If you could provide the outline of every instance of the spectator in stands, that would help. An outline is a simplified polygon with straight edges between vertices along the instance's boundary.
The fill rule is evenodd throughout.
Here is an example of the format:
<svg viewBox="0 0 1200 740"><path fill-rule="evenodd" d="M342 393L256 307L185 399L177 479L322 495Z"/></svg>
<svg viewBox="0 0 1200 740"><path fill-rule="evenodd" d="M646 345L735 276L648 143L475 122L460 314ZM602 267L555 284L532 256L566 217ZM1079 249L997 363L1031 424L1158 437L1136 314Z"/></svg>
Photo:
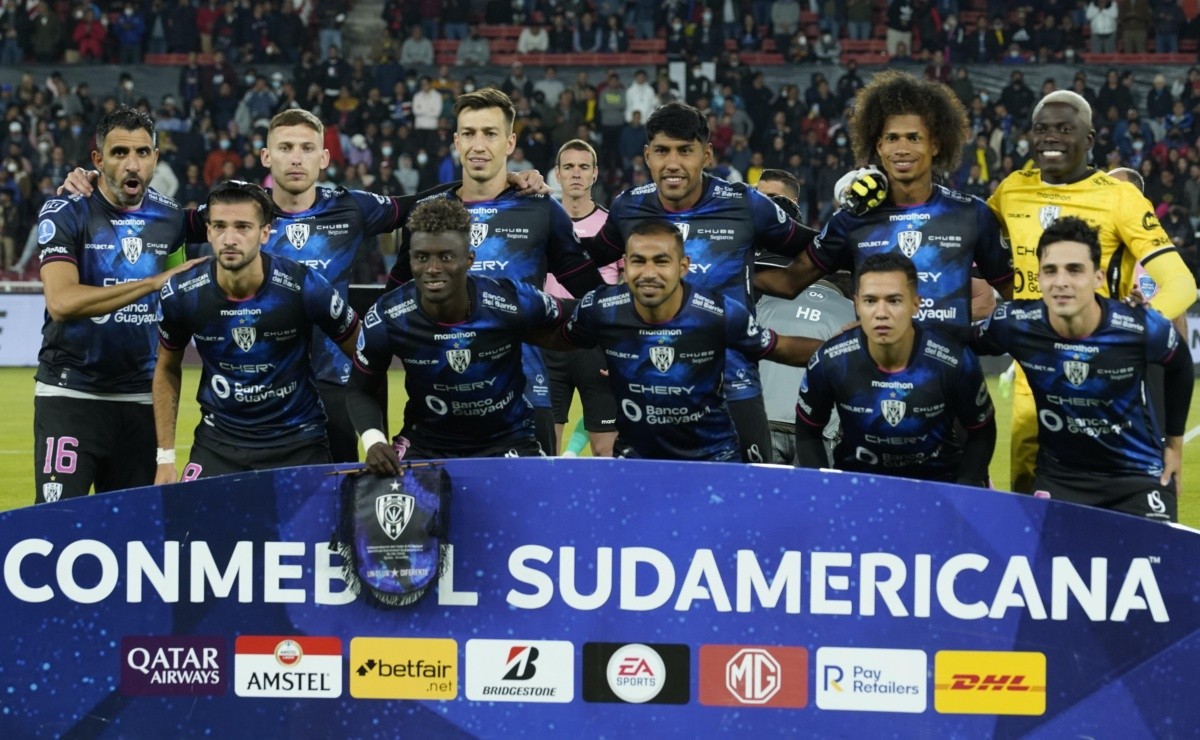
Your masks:
<svg viewBox="0 0 1200 740"><path fill-rule="evenodd" d="M1118 24L1118 6L1111 0L1095 0L1086 6L1085 17L1091 29L1091 52L1099 54L1108 54L1116 52L1116 35Z"/></svg>
<svg viewBox="0 0 1200 740"><path fill-rule="evenodd" d="M814 63L816 58L813 52L812 46L804 30L798 30L791 40L788 49L786 58L793 63L800 64Z"/></svg>
<svg viewBox="0 0 1200 740"><path fill-rule="evenodd" d="M1001 48L996 36L981 18L975 25L967 40L967 46L963 51L964 55L963 62L968 63L988 64L992 62L999 56Z"/></svg>
<svg viewBox="0 0 1200 740"><path fill-rule="evenodd" d="M641 155L647 141L641 112L635 109L621 130L618 145L618 149L621 159L622 171L629 172L635 157Z"/></svg>
<svg viewBox="0 0 1200 740"><path fill-rule="evenodd" d="M913 0L913 19L914 39L910 44L910 50L916 55L932 54L935 50L944 49L946 44L946 37L940 12L929 0Z"/></svg>
<svg viewBox="0 0 1200 740"><path fill-rule="evenodd" d="M424 32L421 25L414 25L410 32L409 38L404 41L401 48L400 63L405 66L432 66L434 62L434 50L431 41L424 36Z"/></svg>
<svg viewBox="0 0 1200 740"><path fill-rule="evenodd" d="M519 54L542 53L548 52L550 40L544 23L537 22L522 29L517 42L517 50Z"/></svg>
<svg viewBox="0 0 1200 740"><path fill-rule="evenodd" d="M52 63L58 60L63 39L63 30L58 16L45 1L37 3L34 10L29 17L32 28L29 34L29 48L35 60L41 63Z"/></svg>
<svg viewBox="0 0 1200 740"><path fill-rule="evenodd" d="M1185 140L1189 140L1192 138L1194 126L1194 117L1192 113L1186 110L1183 100L1175 100L1172 105L1172 111L1165 119L1165 127L1177 129ZM1200 213L1200 209L1195 212Z"/></svg>
<svg viewBox="0 0 1200 740"><path fill-rule="evenodd" d="M912 0L889 0L887 10L887 25L886 48L887 54L894 60L898 55L898 44L903 43L906 51L912 48L912 33L915 8Z"/></svg>
<svg viewBox="0 0 1200 740"><path fill-rule="evenodd" d="M1144 54L1147 49L1147 37L1152 15L1149 0L1118 0L1116 4L1120 24L1124 53Z"/></svg>
<svg viewBox="0 0 1200 740"><path fill-rule="evenodd" d="M343 49L342 27L346 17L345 12L346 8L344 0L323 0L315 5L317 9L318 41L318 48L322 55L322 60L329 58L331 49L335 48L340 56ZM436 38L436 19L433 23L433 32L429 34L429 27L422 17L422 24L426 26L426 34L431 38ZM422 3L422 12L428 3Z"/></svg>
<svg viewBox="0 0 1200 740"><path fill-rule="evenodd" d="M829 32L824 32L813 46L813 53L817 61L822 64L837 64L840 58L841 50L840 42Z"/></svg>
<svg viewBox="0 0 1200 740"><path fill-rule="evenodd" d="M471 25L465 38L460 40L456 54L456 66L487 66L490 62L490 40L482 35L478 26Z"/></svg>
<svg viewBox="0 0 1200 740"><path fill-rule="evenodd" d="M605 21L605 26L603 30L602 51L608 53L626 53L629 48L629 42L625 28L621 24L621 19L618 15L614 14L608 16ZM711 11L707 11L711 16Z"/></svg>
<svg viewBox="0 0 1200 740"><path fill-rule="evenodd" d="M660 0L633 0L628 5L629 11L626 17L626 23L633 26L637 39L654 39L657 34L657 14L660 4Z"/></svg>
<svg viewBox="0 0 1200 740"><path fill-rule="evenodd" d="M286 1L279 3L279 11L268 16L268 32L269 38L278 51L283 60L290 64L294 64L298 61L301 51L306 44L306 32L301 17L296 13L294 3Z"/></svg>
<svg viewBox="0 0 1200 740"><path fill-rule="evenodd" d="M524 65L519 61L513 61L510 66L510 74L501 85L501 90L510 97L514 97L514 92L523 97L531 97L533 93L534 88L532 80L525 74Z"/></svg>
<svg viewBox="0 0 1200 740"><path fill-rule="evenodd" d="M889 58L888 67L901 67L915 65L917 61L909 52L909 48L905 42L901 41L895 45L895 53Z"/></svg>
<svg viewBox="0 0 1200 740"><path fill-rule="evenodd" d="M79 54L81 61L96 61L103 62L105 43L107 39L107 27L101 21L99 11L93 6L80 11L85 16L76 24L72 34L72 41Z"/></svg>
<svg viewBox="0 0 1200 740"><path fill-rule="evenodd" d="M15 68L21 64L24 54L20 43L21 27L26 21L26 16L16 0L6 0L0 10L0 67Z"/></svg>
<svg viewBox="0 0 1200 740"><path fill-rule="evenodd" d="M1155 53L1177 53L1179 49L1179 34L1187 20L1178 0L1155 0L1153 11Z"/></svg>
<svg viewBox="0 0 1200 740"><path fill-rule="evenodd" d="M683 60L686 53L688 40L685 28L680 18L674 17L670 21L665 40L665 52L669 61L679 61Z"/></svg>
<svg viewBox="0 0 1200 740"><path fill-rule="evenodd" d="M535 92L541 92L546 101L556 101L561 93L565 88L565 84L557 77L557 69L551 65L547 65L543 71L543 78L534 84Z"/></svg>
<svg viewBox="0 0 1200 740"><path fill-rule="evenodd" d="M1034 92L1025 84L1023 72L1015 71L1010 74L1010 82L1001 92L1000 101L1005 107L1008 113L1017 119L1024 120L1030 116L1033 106L1036 101Z"/></svg>
<svg viewBox="0 0 1200 740"><path fill-rule="evenodd" d="M594 14L589 11L584 11L581 15L578 23L573 32L572 48L575 53L600 53L603 49L603 35L601 27L596 22Z"/></svg>
<svg viewBox="0 0 1200 740"><path fill-rule="evenodd" d="M714 61L724 50L724 33L721 25L714 22L713 13L711 9L706 8L701 14L699 23L694 25L687 46L687 50L690 55L702 62Z"/></svg>
<svg viewBox="0 0 1200 740"><path fill-rule="evenodd" d="M564 16L561 12L556 12L551 19L551 27L548 33L549 37L549 53L561 54L569 53L573 50L574 36L574 30L568 25Z"/></svg>
<svg viewBox="0 0 1200 740"><path fill-rule="evenodd" d="M776 0L772 3L770 12L771 22L771 32L774 38L776 51L782 54L787 52L791 45L792 40L800 29L800 4L795 0Z"/></svg>
<svg viewBox="0 0 1200 740"><path fill-rule="evenodd" d="M626 106L625 117L626 121L632 121L632 114L635 110L641 113L643 121L647 120L649 116L658 106L657 95L654 89L647 80L647 73L640 69L635 72L635 79L626 92Z"/></svg>
<svg viewBox="0 0 1200 740"><path fill-rule="evenodd" d="M235 168L239 167L241 163L241 154L232 149L232 142L227 131L222 130L218 135L216 146L211 149L204 162L203 175L205 183L210 187L216 183L222 176L225 165L229 164Z"/></svg>
<svg viewBox="0 0 1200 740"><path fill-rule="evenodd" d="M1107 111L1110 106L1115 106L1118 112L1122 115L1135 106L1134 100L1128 87L1121 84L1118 71L1111 68L1107 71L1105 84L1099 90L1097 94L1097 108L1102 111Z"/></svg>
<svg viewBox="0 0 1200 740"><path fill-rule="evenodd" d="M1035 27L1033 35L1033 47L1037 54L1038 61L1043 64L1052 61L1061 60L1064 41L1064 36L1057 23L1055 16L1046 13L1042 18L1039 24Z"/></svg>
<svg viewBox="0 0 1200 740"><path fill-rule="evenodd" d="M742 24L735 38L738 50L742 52L756 52L760 50L762 46L762 40L760 36L758 27L752 14L748 13L742 16Z"/></svg>
<svg viewBox="0 0 1200 740"><path fill-rule="evenodd" d="M855 40L869 40L872 36L872 27L873 23L872 16L874 4L872 0L846 0L845 5L846 18L848 27L848 38Z"/></svg>
<svg viewBox="0 0 1200 740"><path fill-rule="evenodd" d="M439 5L442 22L441 37L446 39L461 40L467 37L469 30L468 18L472 15L472 0L443 0L434 4Z"/></svg>
<svg viewBox="0 0 1200 740"><path fill-rule="evenodd" d="M1063 36L1063 40L1061 45L1063 62L1073 63L1084 46L1083 35L1081 27L1073 21L1069 15L1060 20L1060 26Z"/></svg>
<svg viewBox="0 0 1200 740"><path fill-rule="evenodd" d="M934 51L931 62L925 67L924 76L928 79L940 82L949 85L952 80L952 73L950 65L946 63L944 53L941 49Z"/></svg>
<svg viewBox="0 0 1200 740"><path fill-rule="evenodd" d="M1161 74L1156 74L1153 80L1151 89L1147 92L1146 105L1147 115L1152 119L1156 120L1158 124L1162 125L1166 118L1172 111L1174 99L1166 84L1165 76Z"/></svg>

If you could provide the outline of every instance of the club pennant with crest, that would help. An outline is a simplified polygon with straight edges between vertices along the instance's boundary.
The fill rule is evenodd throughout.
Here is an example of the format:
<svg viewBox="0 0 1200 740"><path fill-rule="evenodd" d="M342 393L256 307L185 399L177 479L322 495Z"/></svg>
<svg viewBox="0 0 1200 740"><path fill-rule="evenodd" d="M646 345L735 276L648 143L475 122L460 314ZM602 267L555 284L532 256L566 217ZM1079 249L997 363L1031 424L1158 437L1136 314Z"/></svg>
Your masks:
<svg viewBox="0 0 1200 740"><path fill-rule="evenodd" d="M379 496L376 500L376 518L383 532L392 540L397 540L411 519L415 503L414 496L402 493L392 493Z"/></svg>

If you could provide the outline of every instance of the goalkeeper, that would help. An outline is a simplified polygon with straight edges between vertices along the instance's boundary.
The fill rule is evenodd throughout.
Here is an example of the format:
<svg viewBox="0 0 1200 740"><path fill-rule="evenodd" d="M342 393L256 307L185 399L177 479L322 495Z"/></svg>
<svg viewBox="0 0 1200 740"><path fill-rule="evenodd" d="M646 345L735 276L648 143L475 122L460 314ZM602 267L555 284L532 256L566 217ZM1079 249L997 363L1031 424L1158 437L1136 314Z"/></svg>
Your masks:
<svg viewBox="0 0 1200 740"><path fill-rule="evenodd" d="M891 71L879 74L858 93L849 127L856 160L883 169L864 176L859 170L851 204L834 214L811 246L787 269L756 273L755 286L767 294L792 297L824 275L840 270L855 271L872 254L899 252L915 263L920 281L917 323L937 326L963 340L970 337L972 263L977 264L985 279L1005 297L1012 297L1012 259L1002 240L998 221L983 201L934 183L935 174L956 169L968 130L965 111L948 87L904 73Z"/></svg>

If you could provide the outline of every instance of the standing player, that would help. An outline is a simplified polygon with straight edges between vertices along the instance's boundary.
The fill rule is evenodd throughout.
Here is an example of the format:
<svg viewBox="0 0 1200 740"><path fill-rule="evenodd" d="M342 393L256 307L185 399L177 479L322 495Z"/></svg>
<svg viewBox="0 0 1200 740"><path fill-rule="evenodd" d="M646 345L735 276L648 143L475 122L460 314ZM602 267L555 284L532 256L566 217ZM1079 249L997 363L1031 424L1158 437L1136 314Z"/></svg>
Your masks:
<svg viewBox="0 0 1200 740"><path fill-rule="evenodd" d="M544 453L535 435L532 407L526 397L521 342L558 327L564 319L559 301L524 282L471 275L474 257L468 241L475 226L467 209L457 200L433 197L415 208L407 227L410 238L408 256L414 278L383 295L366 315L349 386L349 412L361 435L369 470L383 476L397 473L399 459L538 456ZM395 448L388 441L381 410L373 395L384 379L393 354L404 364L407 395L403 427Z"/></svg>
<svg viewBox="0 0 1200 740"><path fill-rule="evenodd" d="M715 291L742 305L751 305L750 284L755 249L768 249L791 259L810 243L814 232L791 219L774 202L742 183L732 183L704 174L703 167L713 157L707 121L703 113L688 105L674 101L655 110L646 124L645 158L653 182L624 192L613 201L609 218L599 235L587 243L598 263L612 263L623 256L626 239L637 224L648 219L666 219L680 230L690 262L689 282L697 289ZM731 347L725 367L725 389L745 460L755 462L772 461L770 434L756 364Z"/></svg>
<svg viewBox="0 0 1200 740"><path fill-rule="evenodd" d="M36 378L34 408L36 503L86 495L93 484L97 493L152 484L155 467L151 381L156 352L154 326L158 305L158 291L174 273L198 263L194 261L163 272L170 255L183 245L184 215L175 203L148 187L157 159L153 120L129 108L122 106L105 115L98 124L92 161L102 175L92 195L50 199L42 207L37 232L47 310Z"/></svg>
<svg viewBox="0 0 1200 740"><path fill-rule="evenodd" d="M970 336L972 264L976 264L986 279L1004 295L1011 296L1013 275L1010 255L1002 241L998 222L983 201L934 183L934 174L956 169L967 131L967 118L960 102L946 85L889 70L878 75L858 93L850 131L856 159L882 167L887 179L887 197L879 207L858 214L844 209L835 213L809 249L788 271L756 275L756 286L768 293L794 296L822 275L841 269L856 270L869 255L898 251L915 263L921 284L918 323L928 326L938 325L964 341Z"/></svg>
<svg viewBox="0 0 1200 740"><path fill-rule="evenodd" d="M994 411L978 358L950 335L914 322L920 306L917 269L909 258L886 251L864 259L857 275L855 306L863 326L830 340L811 358L796 406L797 456L802 467L824 467L827 461L821 434L835 406L840 415L842 436L834 451L834 467L844 470L876 473L986 487L990 462L996 439ZM965 444L956 440L955 421L966 429Z"/></svg>
<svg viewBox="0 0 1200 740"><path fill-rule="evenodd" d="M259 185L229 180L214 187L207 199L208 240L214 247L214 262L177 275L163 287L159 330L161 349L153 380L154 407L158 444L157 484L173 483L177 479L174 448L185 346L193 339L204 366L197 399L203 412L183 480L245 471L328 463L330 459L324 411L317 391L310 359L312 329L316 325L348 355L353 352L359 319L339 293L316 270L279 256L269 256L260 250L268 241L274 207L270 196Z"/></svg>
<svg viewBox="0 0 1200 740"><path fill-rule="evenodd" d="M1088 156L1094 141L1091 106L1079 95L1070 91L1055 91L1045 96L1034 109L1031 136L1036 169L1015 172L1003 181L987 202L1000 219L1012 247L1016 275L1014 296L1019 299L1040 298L1036 247L1044 228L1059 217L1070 215L1082 218L1097 229L1100 246L1099 268L1106 274L1122 261L1119 253L1126 249L1135 261L1140 261L1159 289L1148 304L1170 319L1182 315L1196 298L1196 282L1154 214L1152 206L1136 188L1088 166ZM1038 434L1033 395L1023 373L1018 373L1015 386L1012 423L1011 490L1028 493L1032 491ZM1103 297L1109 295L1108 286L1103 280L1097 289ZM1123 284L1119 274L1113 284Z"/></svg>
<svg viewBox="0 0 1200 740"><path fill-rule="evenodd" d="M727 347L754 361L764 357L801 366L820 343L816 340L783 336L761 329L746 306L722 293L695 288L684 278L692 262L685 253L683 237L677 227L664 219L641 220L629 231L625 241L626 285L602 287L584 296L562 333L568 343L583 347L600 346L606 354L612 391L619 401L617 456L657 459L740 461L741 449L723 389Z"/></svg>
<svg viewBox="0 0 1200 740"><path fill-rule="evenodd" d="M1096 294L1103 289L1102 246L1097 231L1080 218L1066 216L1047 225L1035 246L1041 299L1018 300L1000 306L990 320L980 327L978 345L985 351L1011 354L1026 372L1036 406L1038 452L1033 488L1053 498L1121 511L1163 521L1176 521L1184 432L1193 386L1192 362L1188 348L1165 317L1144 307L1134 308ZM1151 363L1163 365L1166 394L1171 400L1166 409L1164 444L1159 419L1145 402L1143 391L1146 366Z"/></svg>
<svg viewBox="0 0 1200 740"><path fill-rule="evenodd" d="M779 333L813 338L823 341L830 339L856 320L853 302L843 296L850 292L829 280L819 280L790 300L763 294L756 302L757 317L760 324ZM764 359L758 364L771 434L775 463L797 465L795 450L795 404L798 388L806 372L805 368L778 363ZM757 191L768 195L794 219L799 219L799 182L790 172L776 169L764 169L756 186ZM755 276L768 271L786 269L789 260L767 252L760 252L755 259ZM827 447L831 450L838 431L837 415L833 414L824 432Z"/></svg>
<svg viewBox="0 0 1200 740"><path fill-rule="evenodd" d="M362 191L316 186L329 162L329 152L324 147L324 127L319 118L304 110L290 109L277 114L269 124L267 146L259 153L263 165L269 168L274 185L269 192L275 207L269 240L263 249L266 253L296 260L321 273L348 302L353 262L362 240L393 231L401 227L414 204L422 197L455 186L447 183L415 196L388 197ZM345 384L349 375L349 361L332 341L320 332L313 332L313 364L321 397L327 413L330 450L334 463L358 460L357 437L345 409ZM207 225L201 211L187 211L188 242L199 244L207 241ZM86 172L77 169L67 180L66 189L87 194L91 186ZM542 184L540 175L513 176L519 187L539 188Z"/></svg>
<svg viewBox="0 0 1200 740"><path fill-rule="evenodd" d="M607 380L603 375L605 364L603 355L598 348L587 351L564 351L545 349L543 353L547 368L556 432L556 454L562 451L565 429L574 392L578 389L583 407L583 421L594 457L611 457L616 436L616 404ZM576 235L582 238L594 236L604 224L609 212L594 202L591 192L598 176L596 152L591 145L579 138L564 143L557 154L556 173L563 190L562 205L573 222ZM544 291L560 299L569 299L572 295L551 275L547 275ZM606 265L599 272L607 284L619 283L621 262Z"/></svg>
<svg viewBox="0 0 1200 740"><path fill-rule="evenodd" d="M516 138L512 128L516 110L508 96L492 87L459 96L454 108L457 121L454 143L464 170L462 185L439 196L464 202L473 219L469 242L476 255L471 268L474 275L522 281L540 290L549 270L571 294L580 296L603 282L591 260L582 251L571 220L561 205L544 195L521 197L507 183L506 161L515 148ZM529 398L534 406L539 440L544 450L555 449L554 417L544 361L538 348L528 346L524 349ZM404 234L397 257L388 285L399 285L412 277L407 252L409 239Z"/></svg>

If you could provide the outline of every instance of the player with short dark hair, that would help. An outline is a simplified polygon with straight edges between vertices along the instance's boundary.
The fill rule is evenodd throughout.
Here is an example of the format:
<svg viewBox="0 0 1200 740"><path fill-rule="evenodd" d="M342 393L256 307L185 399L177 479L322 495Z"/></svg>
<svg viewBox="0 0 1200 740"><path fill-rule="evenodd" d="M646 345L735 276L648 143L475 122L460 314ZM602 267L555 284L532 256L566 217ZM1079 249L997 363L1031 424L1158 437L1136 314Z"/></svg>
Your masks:
<svg viewBox="0 0 1200 740"><path fill-rule="evenodd" d="M599 346L605 351L612 390L619 402L617 456L656 459L738 461L742 452L723 390L726 348L734 348L753 361L766 357L791 364L803 364L820 342L784 336L760 328L747 307L723 293L692 287L686 278L692 260L684 252L684 239L675 225L663 219L642 219L630 228L625 239L626 284L596 289L582 299L562 333L568 343L583 347Z"/></svg>
<svg viewBox="0 0 1200 740"><path fill-rule="evenodd" d="M327 463L331 461L326 429L326 416L314 379L311 352L312 327L318 327L348 355L354 350L359 318L341 295L313 268L261 250L269 240L274 207L271 197L260 185L228 180L210 190L204 213L208 222L208 241L214 246L214 261L178 275L163 287L159 332L161 347L153 385L159 456L156 484L173 483L177 478L174 449L184 350L192 340L204 366L197 396L202 412L183 480L254 470Z"/></svg>
<svg viewBox="0 0 1200 740"><path fill-rule="evenodd" d="M989 465L996 438L994 411L978 359L951 335L913 321L920 307L918 271L911 259L897 253L884 252L864 258L858 269L855 303L861 326L824 344L809 363L796 406L797 455L800 466L818 468L827 465L821 433L835 407L840 416L842 437L834 449L834 467L842 470L875 473L987 487ZM965 441L960 443L955 430L956 421L965 429Z"/></svg>
<svg viewBox="0 0 1200 740"><path fill-rule="evenodd" d="M41 209L37 229L46 312L35 387L34 412L36 503L87 495L90 488L103 492L152 484L155 466L151 380L156 354L154 330L159 290L173 274L198 262L184 264L163 272L172 256L181 257L185 216L174 202L148 187L157 161L154 124L151 118L128 107L118 107L100 119L92 159L100 174L98 186L88 197L75 195L48 200Z"/></svg>
<svg viewBox="0 0 1200 740"><path fill-rule="evenodd" d="M956 168L968 130L966 114L960 102L945 85L901 72L885 71L858 92L849 128L856 159L881 168L886 175L887 197L877 207L856 212L846 208L835 213L804 255L787 271L756 275L755 285L769 294L793 296L823 275L839 270L855 271L869 255L898 251L915 262L921 283L918 323L942 326L963 341L970 337L973 263L1001 294L1012 295L1012 257L1003 243L998 222L983 201L935 183L935 175Z"/></svg>
<svg viewBox="0 0 1200 740"><path fill-rule="evenodd" d="M756 249L768 249L791 259L809 245L814 232L793 220L771 200L743 183L732 183L704 174L704 166L712 155L707 119L695 107L674 101L655 110L646 123L645 159L653 182L621 193L611 204L609 221L595 238L584 242L599 264L611 263L624 256L626 242L633 227L646 219L667 220L682 232L689 261L689 284L696 289L716 291L742 306L751 305L750 282ZM756 364L731 347L725 366L725 391L738 432L744 461L770 462L772 458L770 436Z"/></svg>
<svg viewBox="0 0 1200 740"><path fill-rule="evenodd" d="M999 306L993 316L978 329L977 345L986 353L1010 353L1026 373L1036 406L1038 452L1032 489L1056 499L1106 508L1162 521L1176 521L1184 434L1193 386L1193 368L1190 352L1168 319L1144 306L1132 307L1097 294L1103 284L1103 244L1096 230L1079 217L1064 217L1050 223L1039 238L1035 250L1039 263L1040 299L1015 300ZM1147 364L1162 364L1167 398L1164 443L1162 423L1143 397Z"/></svg>
<svg viewBox="0 0 1200 740"><path fill-rule="evenodd" d="M406 228L409 233L408 258L413 279L384 294L366 315L350 382L349 412L361 436L368 468L381 476L396 473L400 459L471 457L536 456L545 454L535 435L533 409L524 392L527 384L520 345L558 327L564 319L560 302L523 281L476 276L470 271L475 259L469 238L475 223L465 204L453 198L430 198L415 208ZM394 355L403 363L408 397L402 430L393 448L384 429L382 412L374 396Z"/></svg>
<svg viewBox="0 0 1200 740"><path fill-rule="evenodd" d="M492 87L461 95L453 106L458 120L454 140L464 172L461 186L447 190L438 197L460 200L471 214L470 245L475 254L470 269L473 275L517 280L539 289L543 287L549 270L572 295L580 296L603 282L591 259L582 251L571 220L561 205L544 195L521 197L507 183L506 162L517 144L513 128L515 109L508 96ZM529 384L525 391L535 409L538 439L544 450L555 450L554 415L545 364L539 349L528 345L524 350L524 367ZM404 230L397 251L398 257L389 277L389 286L400 285L413 277L407 253L411 229Z"/></svg>

